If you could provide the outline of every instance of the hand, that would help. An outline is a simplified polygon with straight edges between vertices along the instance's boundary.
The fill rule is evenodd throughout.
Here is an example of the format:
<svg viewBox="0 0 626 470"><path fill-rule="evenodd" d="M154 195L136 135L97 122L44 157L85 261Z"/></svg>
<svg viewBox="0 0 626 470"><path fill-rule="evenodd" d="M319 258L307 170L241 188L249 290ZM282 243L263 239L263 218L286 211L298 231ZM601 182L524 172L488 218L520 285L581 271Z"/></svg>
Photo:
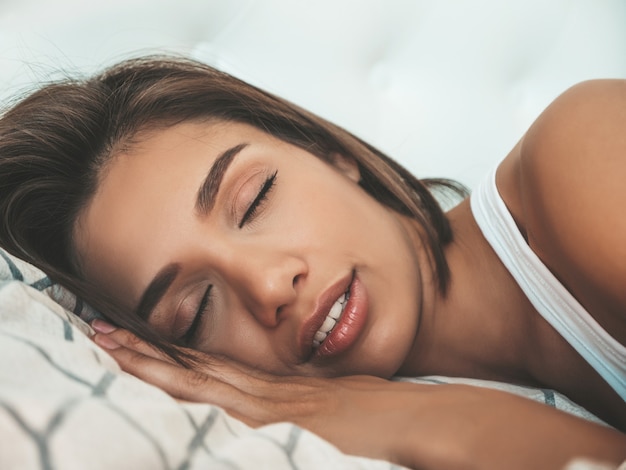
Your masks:
<svg viewBox="0 0 626 470"><path fill-rule="evenodd" d="M288 377L275 376L220 356L210 355L192 350L186 351L196 359L194 369L185 368L153 347L125 330L115 328L98 320L92 326L98 333L93 338L96 343L105 348L125 371L160 388L175 398L186 401L209 403L220 406L232 416L253 427L284 421L292 422L317 434L336 445L344 452L406 464L398 453L399 442L395 420L402 417L403 411L392 397L393 389L405 389L409 384L394 384L380 378L365 376L330 379L294 376Z"/></svg>
<svg viewBox="0 0 626 470"><path fill-rule="evenodd" d="M254 427L281 421L290 421L317 434L347 453L386 460L413 468L561 468L574 456L586 456L617 463L626 458L626 437L618 432L581 420L532 401L499 391L460 385L420 385L390 381L368 376L329 378L299 377L277 377L224 358L189 350L198 363L193 369L186 369L128 332L96 323L93 328L100 332L94 338L96 343L107 349L124 370L182 400L215 404L223 408L231 415Z"/></svg>

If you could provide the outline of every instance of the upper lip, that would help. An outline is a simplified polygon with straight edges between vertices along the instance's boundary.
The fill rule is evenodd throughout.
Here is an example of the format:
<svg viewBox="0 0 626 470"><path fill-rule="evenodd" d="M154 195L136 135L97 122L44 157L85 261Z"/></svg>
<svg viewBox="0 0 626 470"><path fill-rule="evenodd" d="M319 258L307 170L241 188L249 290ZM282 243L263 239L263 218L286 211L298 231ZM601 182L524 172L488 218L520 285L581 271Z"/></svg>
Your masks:
<svg viewBox="0 0 626 470"><path fill-rule="evenodd" d="M321 326L329 313L332 306L342 294L348 290L352 282L353 276L352 272L347 275L327 288L317 299L313 313L304 322L301 328L299 338L299 343L301 356L305 361L309 359L313 352L313 347L312 345L314 336Z"/></svg>

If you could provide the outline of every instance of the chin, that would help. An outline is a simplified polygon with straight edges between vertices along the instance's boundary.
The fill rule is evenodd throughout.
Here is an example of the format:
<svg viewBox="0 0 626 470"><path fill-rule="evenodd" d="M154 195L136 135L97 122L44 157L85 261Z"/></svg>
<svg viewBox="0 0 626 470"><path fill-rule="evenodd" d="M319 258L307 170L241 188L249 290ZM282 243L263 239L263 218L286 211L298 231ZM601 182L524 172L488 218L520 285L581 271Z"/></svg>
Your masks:
<svg viewBox="0 0 626 470"><path fill-rule="evenodd" d="M359 373L377 376L383 378L389 378L395 375L402 366L411 349L413 341L413 336L407 333L411 331L407 326L395 322L387 328L377 328L377 333L375 338L369 338L365 345L368 353L363 355L365 360L362 367L363 371Z"/></svg>
<svg viewBox="0 0 626 470"><path fill-rule="evenodd" d="M344 373L340 373L335 375L368 375L388 379L395 375L404 362L410 348L399 341L396 335L391 335L382 339L379 334L379 338L376 344L364 344L362 349L356 350L351 355L353 360L344 366Z"/></svg>

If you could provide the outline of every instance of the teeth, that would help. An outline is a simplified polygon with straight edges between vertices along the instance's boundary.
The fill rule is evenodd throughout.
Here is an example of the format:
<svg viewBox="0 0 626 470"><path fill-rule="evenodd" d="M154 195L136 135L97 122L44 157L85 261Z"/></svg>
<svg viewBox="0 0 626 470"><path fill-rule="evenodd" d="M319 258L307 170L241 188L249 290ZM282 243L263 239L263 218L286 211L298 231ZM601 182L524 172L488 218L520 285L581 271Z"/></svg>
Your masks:
<svg viewBox="0 0 626 470"><path fill-rule="evenodd" d="M345 295L344 295L337 301L336 301L330 310L329 314L328 315L327 320L333 318L331 319L337 320L339 319L343 310L343 303L344 303L343 299L345 299ZM324 324L325 326L326 322L325 320Z"/></svg>
<svg viewBox="0 0 626 470"><path fill-rule="evenodd" d="M327 334L320 331L317 331L314 337L314 341L317 341L318 345L326 338Z"/></svg>
<svg viewBox="0 0 626 470"><path fill-rule="evenodd" d="M335 319L329 314L318 331L318 332L325 333L329 333L336 324L337 323Z"/></svg>
<svg viewBox="0 0 626 470"><path fill-rule="evenodd" d="M319 330L315 333L313 341L313 347L316 348L323 342L337 324L342 314L349 297L347 293L343 293L333 305Z"/></svg>

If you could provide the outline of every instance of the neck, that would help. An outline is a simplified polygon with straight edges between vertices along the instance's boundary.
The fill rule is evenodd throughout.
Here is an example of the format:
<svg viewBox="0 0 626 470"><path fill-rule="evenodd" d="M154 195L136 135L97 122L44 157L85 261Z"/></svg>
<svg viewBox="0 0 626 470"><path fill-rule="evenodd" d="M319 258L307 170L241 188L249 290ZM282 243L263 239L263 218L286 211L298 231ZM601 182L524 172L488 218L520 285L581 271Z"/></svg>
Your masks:
<svg viewBox="0 0 626 470"><path fill-rule="evenodd" d="M527 340L534 334L535 320L534 310L516 284L483 237L470 211L469 201L465 201L448 213L455 239L447 248L446 255L451 273L451 281L445 298L430 288L433 297L426 299L421 325L413 346L405 362L398 372L399 375L444 375L468 377L534 385L531 372L532 341Z"/></svg>

